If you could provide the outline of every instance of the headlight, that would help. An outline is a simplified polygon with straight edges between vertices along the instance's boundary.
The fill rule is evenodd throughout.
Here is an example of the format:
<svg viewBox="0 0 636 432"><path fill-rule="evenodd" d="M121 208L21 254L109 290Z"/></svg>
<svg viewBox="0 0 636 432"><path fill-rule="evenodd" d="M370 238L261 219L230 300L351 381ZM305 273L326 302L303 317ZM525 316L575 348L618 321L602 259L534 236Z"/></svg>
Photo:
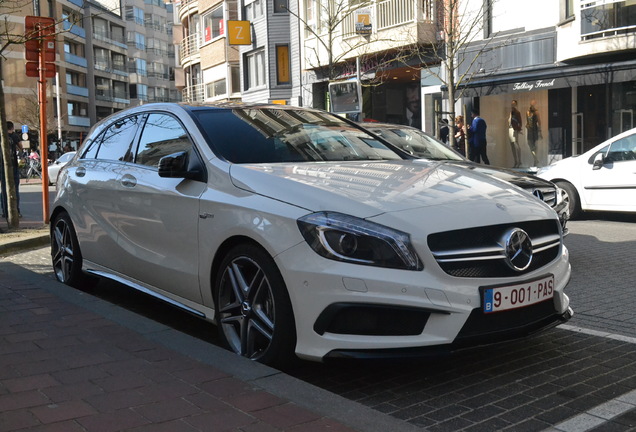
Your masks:
<svg viewBox="0 0 636 432"><path fill-rule="evenodd" d="M408 234L394 229L358 218L334 212L318 212L300 218L297 222L302 235L313 250L323 257L333 260L365 265L412 270L422 270L423 266L412 245Z"/></svg>

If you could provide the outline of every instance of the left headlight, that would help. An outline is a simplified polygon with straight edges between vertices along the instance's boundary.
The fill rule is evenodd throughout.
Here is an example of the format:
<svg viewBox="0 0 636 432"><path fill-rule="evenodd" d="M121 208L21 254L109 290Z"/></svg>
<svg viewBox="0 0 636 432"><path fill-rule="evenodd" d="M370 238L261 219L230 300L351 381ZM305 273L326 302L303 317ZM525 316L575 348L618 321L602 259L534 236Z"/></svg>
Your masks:
<svg viewBox="0 0 636 432"><path fill-rule="evenodd" d="M332 212L318 212L300 218L297 222L302 235L313 250L323 257L334 260L364 265L411 270L422 270L423 266L412 245L408 234L382 225L344 214Z"/></svg>

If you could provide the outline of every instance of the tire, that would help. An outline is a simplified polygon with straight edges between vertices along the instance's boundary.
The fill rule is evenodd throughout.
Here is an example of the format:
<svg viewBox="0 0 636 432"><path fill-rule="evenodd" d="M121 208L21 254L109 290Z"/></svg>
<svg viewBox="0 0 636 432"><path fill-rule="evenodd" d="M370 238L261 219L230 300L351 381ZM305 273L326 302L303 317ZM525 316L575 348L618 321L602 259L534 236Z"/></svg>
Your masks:
<svg viewBox="0 0 636 432"><path fill-rule="evenodd" d="M82 257L79 245L75 231L69 215L65 211L56 216L52 223L51 238L51 252L53 268L56 279L60 282L73 287L79 288L89 280L82 270Z"/></svg>
<svg viewBox="0 0 636 432"><path fill-rule="evenodd" d="M556 185L560 188L565 192L563 198L568 204L569 219L574 219L579 216L582 212L580 204L580 199L575 187L571 183L567 182L556 182Z"/></svg>
<svg viewBox="0 0 636 432"><path fill-rule="evenodd" d="M286 286L274 261L266 252L254 245L243 244L234 247L226 255L219 267L214 286L216 311L216 320L221 341L231 350L240 355L269 365L279 367L289 365L294 359L296 336L293 312Z"/></svg>

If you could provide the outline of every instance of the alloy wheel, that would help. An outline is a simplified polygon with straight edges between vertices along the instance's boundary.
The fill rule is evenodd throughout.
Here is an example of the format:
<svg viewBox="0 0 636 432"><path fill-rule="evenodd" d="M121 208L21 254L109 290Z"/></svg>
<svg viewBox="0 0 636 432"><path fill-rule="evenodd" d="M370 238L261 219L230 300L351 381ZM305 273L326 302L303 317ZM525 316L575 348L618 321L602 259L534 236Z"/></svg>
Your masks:
<svg viewBox="0 0 636 432"><path fill-rule="evenodd" d="M260 359L266 352L272 342L274 336L275 310L274 297L271 284L264 269L254 260L245 256L234 258L226 267L221 278L219 289L219 324L231 349L238 354L256 360Z"/></svg>

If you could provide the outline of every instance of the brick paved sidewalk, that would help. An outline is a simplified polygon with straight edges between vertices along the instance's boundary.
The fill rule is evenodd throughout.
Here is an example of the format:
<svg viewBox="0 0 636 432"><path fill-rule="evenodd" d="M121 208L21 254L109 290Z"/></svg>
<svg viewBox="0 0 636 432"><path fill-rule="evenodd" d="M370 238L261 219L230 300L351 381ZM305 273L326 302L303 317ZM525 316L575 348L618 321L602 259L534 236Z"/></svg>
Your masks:
<svg viewBox="0 0 636 432"><path fill-rule="evenodd" d="M36 274L12 263L0 261L0 431L7 431L169 431L308 431L401 430L388 416L378 418L375 412L304 383L272 369L239 357L82 292L68 288L45 276ZM330 417L342 416L351 427ZM296 394L300 403L291 402Z"/></svg>

